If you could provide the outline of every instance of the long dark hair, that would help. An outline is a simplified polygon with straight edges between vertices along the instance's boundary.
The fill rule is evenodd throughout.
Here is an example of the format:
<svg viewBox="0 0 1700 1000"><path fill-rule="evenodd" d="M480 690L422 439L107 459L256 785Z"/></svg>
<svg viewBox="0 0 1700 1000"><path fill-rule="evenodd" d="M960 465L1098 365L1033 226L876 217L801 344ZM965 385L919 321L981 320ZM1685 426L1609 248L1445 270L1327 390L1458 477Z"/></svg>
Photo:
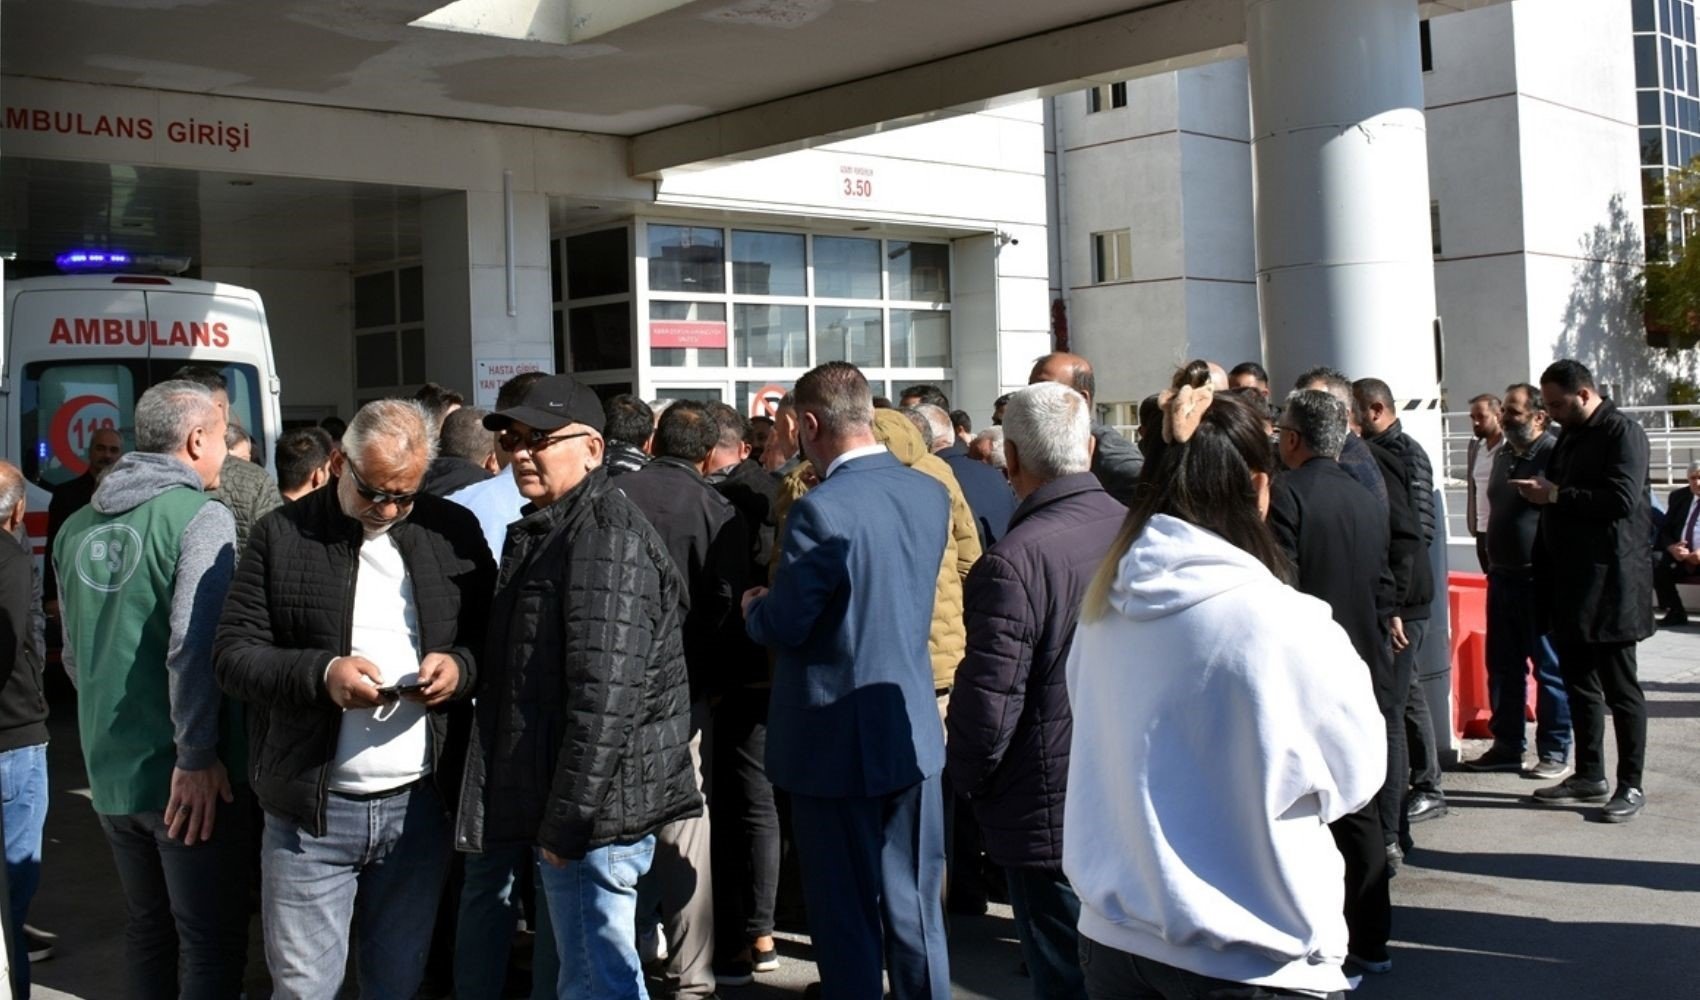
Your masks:
<svg viewBox="0 0 1700 1000"><path fill-rule="evenodd" d="M1260 512L1252 477L1256 472L1272 476L1276 470L1264 425L1264 415L1229 393L1215 394L1195 432L1185 443L1166 442L1152 457L1120 532L1095 577L1086 598L1083 616L1090 621L1104 615L1121 559L1152 517L1164 513L1215 533L1259 560L1281 579L1290 579L1291 567ZM1209 384L1209 370L1205 361L1195 360L1176 372L1170 388L1201 388Z"/></svg>

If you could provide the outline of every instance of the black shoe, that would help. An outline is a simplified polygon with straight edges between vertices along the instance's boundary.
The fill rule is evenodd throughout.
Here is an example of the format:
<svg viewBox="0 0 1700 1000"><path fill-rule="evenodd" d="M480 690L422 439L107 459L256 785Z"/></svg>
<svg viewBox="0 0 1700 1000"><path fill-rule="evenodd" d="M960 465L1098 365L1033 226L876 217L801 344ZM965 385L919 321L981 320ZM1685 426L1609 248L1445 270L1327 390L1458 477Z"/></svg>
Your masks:
<svg viewBox="0 0 1700 1000"><path fill-rule="evenodd" d="M1545 759L1541 759L1522 773L1525 778L1544 780L1552 780L1565 777L1570 773L1571 767L1567 762Z"/></svg>
<svg viewBox="0 0 1700 1000"><path fill-rule="evenodd" d="M1408 823L1416 823L1445 816L1448 811L1444 797L1440 793L1421 791L1413 793L1406 805L1406 815Z"/></svg>
<svg viewBox="0 0 1700 1000"><path fill-rule="evenodd" d="M1397 842L1386 844L1385 848L1387 865L1390 877L1396 875L1404 860L1405 854L1403 850Z"/></svg>
<svg viewBox="0 0 1700 1000"><path fill-rule="evenodd" d="M752 947L753 960L752 968L755 973L765 973L779 970L779 957L776 949L771 948L763 950Z"/></svg>
<svg viewBox="0 0 1700 1000"><path fill-rule="evenodd" d="M1659 626L1665 628L1679 627L1688 624L1688 616L1684 610L1678 609L1669 612L1659 619Z"/></svg>
<svg viewBox="0 0 1700 1000"><path fill-rule="evenodd" d="M1640 788L1620 786L1617 791L1602 809L1601 820L1611 823L1620 823L1632 820L1642 809L1645 803L1645 795Z"/></svg>
<svg viewBox="0 0 1700 1000"><path fill-rule="evenodd" d="M1517 772L1522 770L1523 753L1495 746L1476 758L1464 762L1463 767L1468 770L1478 772Z"/></svg>
<svg viewBox="0 0 1700 1000"><path fill-rule="evenodd" d="M728 962L714 964L713 973L717 985L722 987L747 985L754 981L754 969L751 963L741 959Z"/></svg>
<svg viewBox="0 0 1700 1000"><path fill-rule="evenodd" d="M1537 789L1533 792L1533 797L1536 801L1548 804L1591 803L1605 802L1609 794L1609 786L1605 780L1590 780L1573 775L1557 784Z"/></svg>

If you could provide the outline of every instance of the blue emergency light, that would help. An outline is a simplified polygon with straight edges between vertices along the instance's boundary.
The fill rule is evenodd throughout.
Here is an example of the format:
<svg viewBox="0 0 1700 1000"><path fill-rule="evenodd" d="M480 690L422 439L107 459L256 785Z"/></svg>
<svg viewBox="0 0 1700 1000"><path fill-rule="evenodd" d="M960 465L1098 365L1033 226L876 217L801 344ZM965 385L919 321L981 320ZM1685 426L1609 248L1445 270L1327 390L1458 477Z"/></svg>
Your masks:
<svg viewBox="0 0 1700 1000"><path fill-rule="evenodd" d="M96 272L129 267L133 262L133 256L127 252L100 250L74 250L59 254L56 258L56 265L60 270L68 273L85 272Z"/></svg>

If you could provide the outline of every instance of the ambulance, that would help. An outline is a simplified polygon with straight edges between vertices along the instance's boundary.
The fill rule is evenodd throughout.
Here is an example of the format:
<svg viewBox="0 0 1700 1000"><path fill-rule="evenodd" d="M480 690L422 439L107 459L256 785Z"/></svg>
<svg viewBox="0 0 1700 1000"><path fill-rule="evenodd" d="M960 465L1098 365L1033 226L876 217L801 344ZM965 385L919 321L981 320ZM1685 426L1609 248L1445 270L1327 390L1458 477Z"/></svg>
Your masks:
<svg viewBox="0 0 1700 1000"><path fill-rule="evenodd" d="M109 427L121 433L126 453L134 448L133 412L143 391L190 362L219 367L229 384L232 421L240 423L254 438L253 454L270 468L274 443L281 430L280 390L262 302L257 292L242 287L159 274L121 273L83 273L5 281L4 329L0 333L0 456L20 467L28 485L27 527L38 557L44 548L51 489L87 472L87 447L96 430Z"/></svg>

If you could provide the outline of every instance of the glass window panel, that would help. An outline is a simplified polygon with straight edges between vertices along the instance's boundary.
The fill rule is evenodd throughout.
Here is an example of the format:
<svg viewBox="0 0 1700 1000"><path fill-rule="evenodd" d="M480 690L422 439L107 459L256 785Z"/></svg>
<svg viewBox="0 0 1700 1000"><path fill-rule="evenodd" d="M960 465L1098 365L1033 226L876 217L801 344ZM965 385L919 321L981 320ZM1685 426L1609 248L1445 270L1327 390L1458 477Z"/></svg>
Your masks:
<svg viewBox="0 0 1700 1000"><path fill-rule="evenodd" d="M748 416L766 415L771 418L780 398L794 387L794 383L787 380L765 380L763 381L740 381L735 384L735 397L733 405L742 413Z"/></svg>
<svg viewBox="0 0 1700 1000"><path fill-rule="evenodd" d="M396 335L393 330L355 336L356 387L361 388L388 386L400 384L400 377L397 361Z"/></svg>
<svg viewBox="0 0 1700 1000"><path fill-rule="evenodd" d="M946 311L900 310L893 309L891 315L892 336L891 363L892 367L950 367L951 361L950 313Z"/></svg>
<svg viewBox="0 0 1700 1000"><path fill-rule="evenodd" d="M565 314L563 310L557 308L553 313L553 372L564 372L571 371L568 361L568 354L565 333Z"/></svg>
<svg viewBox="0 0 1700 1000"><path fill-rule="evenodd" d="M833 237L815 237L814 242L814 260L815 294L820 297L864 299L877 299L881 297L881 281L880 242L874 239Z"/></svg>
<svg viewBox="0 0 1700 1000"><path fill-rule="evenodd" d="M1121 108L1127 106L1127 86L1126 82L1116 82L1110 86L1111 102L1111 108Z"/></svg>
<svg viewBox="0 0 1700 1000"><path fill-rule="evenodd" d="M1664 95L1664 105L1665 109L1664 120L1664 124L1673 125L1676 123L1678 115L1677 110L1677 95L1667 92Z"/></svg>
<svg viewBox="0 0 1700 1000"><path fill-rule="evenodd" d="M1664 211L1657 209L1644 210L1644 229L1646 236L1646 252L1648 257L1654 259L1664 259L1668 252L1668 241L1666 233Z"/></svg>
<svg viewBox="0 0 1700 1000"><path fill-rule="evenodd" d="M1663 200L1663 169L1648 170L1644 168L1642 172L1643 204L1649 206L1661 204Z"/></svg>
<svg viewBox="0 0 1700 1000"><path fill-rule="evenodd" d="M1099 112L1102 108L1102 92L1100 88L1096 87L1091 87L1085 92L1087 100L1087 110L1089 114Z"/></svg>
<svg viewBox="0 0 1700 1000"><path fill-rule="evenodd" d="M736 294L802 296L806 294L806 268L805 251L806 239L804 235L733 230L732 235L733 289Z"/></svg>
<svg viewBox="0 0 1700 1000"><path fill-rule="evenodd" d="M1696 41L1695 14L1694 6L1690 4L1685 4L1683 10L1684 37L1691 42Z"/></svg>
<svg viewBox="0 0 1700 1000"><path fill-rule="evenodd" d="M570 371L587 371L630 368L632 364L631 307L626 301L600 305L574 308L569 311L568 319Z"/></svg>
<svg viewBox="0 0 1700 1000"><path fill-rule="evenodd" d="M1678 133L1668 128L1665 132L1666 141L1665 145L1666 157L1665 164L1673 166L1680 165L1681 163Z"/></svg>
<svg viewBox="0 0 1700 1000"><path fill-rule="evenodd" d="M720 323L724 327L726 317L724 303L657 301L651 300L650 319ZM650 351L651 364L664 367L682 367L692 365L707 367L726 365L727 352L725 348L652 347Z"/></svg>
<svg viewBox="0 0 1700 1000"><path fill-rule="evenodd" d="M394 272L387 271L354 277L355 328L365 328L390 325L396 321Z"/></svg>
<svg viewBox="0 0 1700 1000"><path fill-rule="evenodd" d="M950 276L951 248L949 244L892 241L887 244L887 255L890 274L890 297L895 300L948 302L950 297Z"/></svg>
<svg viewBox="0 0 1700 1000"><path fill-rule="evenodd" d="M1666 86L1670 86L1674 76L1674 70L1670 38L1666 36L1660 36L1661 63L1663 70L1663 78Z"/></svg>
<svg viewBox="0 0 1700 1000"><path fill-rule="evenodd" d="M859 366L880 366L883 362L882 314L880 309L853 307L822 307L815 309L815 364L831 361L846 361Z"/></svg>
<svg viewBox="0 0 1700 1000"><path fill-rule="evenodd" d="M724 236L720 228L674 226L650 224L647 228L650 290L664 291L719 293L724 291Z"/></svg>
<svg viewBox="0 0 1700 1000"><path fill-rule="evenodd" d="M1656 129L1641 129L1641 162L1645 165L1658 165L1662 163L1661 152L1661 130Z"/></svg>
<svg viewBox="0 0 1700 1000"><path fill-rule="evenodd" d="M418 327L401 330L400 335L401 359L401 384L423 383L426 379L425 375L426 365L425 331Z"/></svg>
<svg viewBox="0 0 1700 1000"><path fill-rule="evenodd" d="M625 226L571 236L566 239L566 293L572 300L627 293L630 289L631 257L628 244L628 233ZM655 227L651 227L652 241ZM719 230L706 230L717 234Z"/></svg>
<svg viewBox="0 0 1700 1000"><path fill-rule="evenodd" d="M398 273L399 291L399 321L403 323L414 323L424 321L422 266L414 266L401 269Z"/></svg>
<svg viewBox="0 0 1700 1000"><path fill-rule="evenodd" d="M699 387L662 386L658 385L655 390L657 394L656 398L676 401L685 400L706 403L716 403L722 400L722 390L713 388Z"/></svg>
<svg viewBox="0 0 1700 1000"><path fill-rule="evenodd" d="M807 307L739 303L734 306L734 365L750 367L807 367Z"/></svg>
<svg viewBox="0 0 1700 1000"><path fill-rule="evenodd" d="M1657 59L1656 36L1644 35L1634 37L1634 44L1637 86L1655 88L1659 86L1657 70Z"/></svg>
<svg viewBox="0 0 1700 1000"><path fill-rule="evenodd" d="M551 240L550 245L551 267L551 287L552 303L560 303L563 299L564 277L564 264L562 254L562 245L560 240Z"/></svg>
<svg viewBox="0 0 1700 1000"><path fill-rule="evenodd" d="M1653 5L1652 0L1633 0L1633 31L1651 31L1655 29Z"/></svg>
<svg viewBox="0 0 1700 1000"><path fill-rule="evenodd" d="M1655 91L1639 91L1638 96L1638 112L1640 124L1646 125L1648 124L1655 125L1659 124L1660 107L1659 94Z"/></svg>

